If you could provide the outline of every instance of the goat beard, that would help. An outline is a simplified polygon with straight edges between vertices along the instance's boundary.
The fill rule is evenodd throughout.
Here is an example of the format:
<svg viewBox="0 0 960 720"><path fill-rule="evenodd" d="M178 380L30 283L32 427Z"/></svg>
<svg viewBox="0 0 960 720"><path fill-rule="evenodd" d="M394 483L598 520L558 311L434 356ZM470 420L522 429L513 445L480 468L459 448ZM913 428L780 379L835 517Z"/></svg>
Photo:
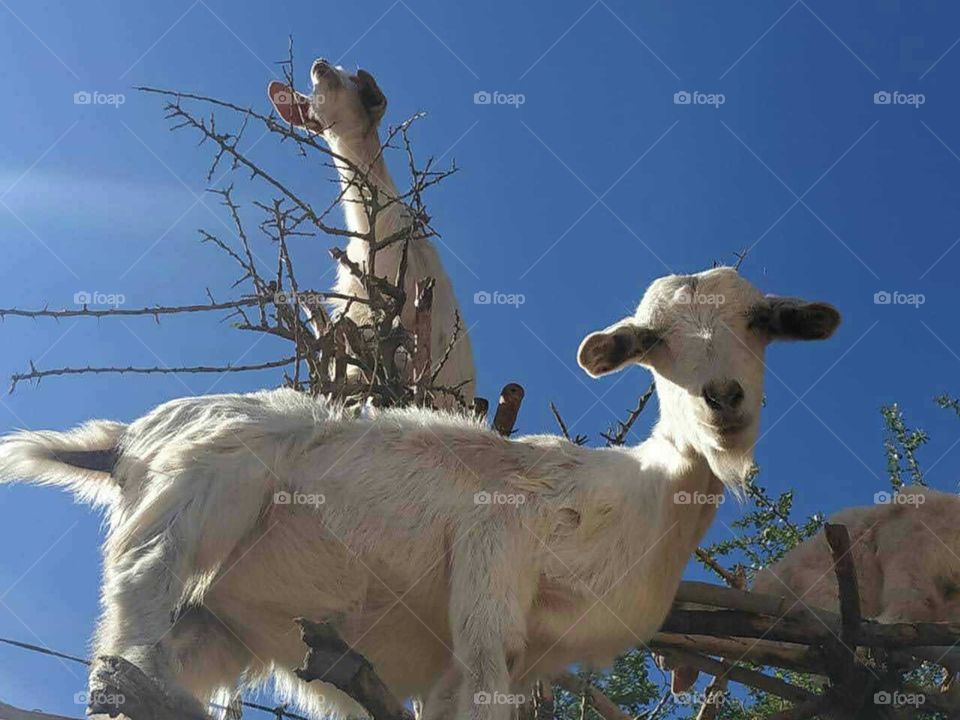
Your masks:
<svg viewBox="0 0 960 720"><path fill-rule="evenodd" d="M711 470L722 483L738 497L742 497L749 481L756 474L756 466L754 458L755 432L748 432L734 447L710 447L705 449L704 454Z"/></svg>
<svg viewBox="0 0 960 720"><path fill-rule="evenodd" d="M755 463L751 453L735 454L727 451L722 453L712 453L707 459L712 471L721 482L737 496L742 495L750 478L755 473Z"/></svg>

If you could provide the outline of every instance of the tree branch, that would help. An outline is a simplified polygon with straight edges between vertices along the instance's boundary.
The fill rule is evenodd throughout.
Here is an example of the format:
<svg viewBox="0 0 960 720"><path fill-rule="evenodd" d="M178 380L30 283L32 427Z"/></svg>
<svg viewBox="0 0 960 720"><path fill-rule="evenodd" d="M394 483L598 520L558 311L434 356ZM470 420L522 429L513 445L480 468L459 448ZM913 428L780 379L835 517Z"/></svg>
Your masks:
<svg viewBox="0 0 960 720"><path fill-rule="evenodd" d="M88 374L167 374L223 373L243 372L277 368L292 364L298 360L296 356L262 363L243 365L208 366L164 367L68 367L45 370L37 370L31 362L31 371L23 373L16 373L11 376L10 394L14 391L18 383L32 380L39 381L46 377Z"/></svg>
<svg viewBox="0 0 960 720"><path fill-rule="evenodd" d="M391 693L377 676L371 664L342 640L332 625L325 623L315 623L301 618L297 620L303 641L309 648L302 666L295 671L297 676L305 682L320 681L332 684L357 702L371 714L373 720L413 720L413 717Z"/></svg>

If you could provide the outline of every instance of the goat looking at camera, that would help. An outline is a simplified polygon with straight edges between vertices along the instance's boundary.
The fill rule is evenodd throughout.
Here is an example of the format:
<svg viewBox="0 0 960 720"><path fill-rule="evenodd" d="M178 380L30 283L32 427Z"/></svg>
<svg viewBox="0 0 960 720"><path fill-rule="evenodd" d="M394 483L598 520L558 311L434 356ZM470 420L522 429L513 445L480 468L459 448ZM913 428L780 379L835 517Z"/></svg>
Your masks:
<svg viewBox="0 0 960 720"><path fill-rule="evenodd" d="M425 696L424 717L505 720L511 716L510 693L575 662L603 663L652 636L667 614L686 563L715 515L717 494L740 487L751 464L762 396L765 347L775 339L827 339L841 320L831 305L765 297L731 268L719 268L695 275L663 277L650 285L635 315L583 340L578 361L594 377L639 363L653 370L660 395L660 417L651 437L633 448L590 449L547 435L507 439L465 417L421 409L389 410L368 418L347 417L336 405L287 390L183 399L166 404L128 426L95 421L71 433L19 433L0 442L0 479L34 478L41 482L72 486L84 498L109 504L109 530L105 551L104 614L95 640L97 655L121 655L147 672L194 712L219 688L276 677L293 701L309 713L358 713L358 707L332 687L302 684L290 671L304 656L291 620L336 618L343 639L367 657L397 697Z"/></svg>

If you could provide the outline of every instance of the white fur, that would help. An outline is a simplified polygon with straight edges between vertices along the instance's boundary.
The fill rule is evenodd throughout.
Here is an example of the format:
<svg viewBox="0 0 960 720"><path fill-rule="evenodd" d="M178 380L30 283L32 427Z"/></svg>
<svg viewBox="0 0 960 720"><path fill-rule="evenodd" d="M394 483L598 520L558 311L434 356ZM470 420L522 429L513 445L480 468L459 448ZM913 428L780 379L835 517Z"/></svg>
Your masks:
<svg viewBox="0 0 960 720"><path fill-rule="evenodd" d="M314 90L309 98L301 96L305 104L309 102L311 116L308 128L319 132L337 157L333 160L339 173L346 228L361 235L369 232L368 216L360 190L364 180L355 178L354 167L366 172L366 182L377 192L380 203L389 206L377 215L374 237L381 242L411 225L412 220L406 204L395 201L399 193L385 163L378 127L385 105L372 112L364 104L358 77L339 67L324 65L324 75L317 75L316 68L312 74ZM452 285L434 245L428 238L420 236L412 239L408 247L408 264L404 287L407 299L401 319L405 328L413 329L416 281L428 277L435 279L432 317L431 356L435 364L443 355L453 338L456 314L459 308ZM459 388L467 402L473 401L475 390L475 371L471 346L466 327L462 326L458 339L437 379L439 385ZM391 280L395 280L402 253L402 243L395 243L377 253L375 275ZM365 298L367 289L345 268L340 266L333 290L338 293ZM370 322L367 305L337 300L332 304L360 325ZM349 259L362 266L367 265L369 245L363 238L355 237L348 242L346 250ZM439 395L436 404L448 408L455 406L451 396ZM349 372L356 374L357 370L352 365Z"/></svg>
<svg viewBox="0 0 960 720"><path fill-rule="evenodd" d="M23 431L6 436L2 442L2 459L0 463L0 482L29 477L34 483L50 485L62 485L74 492L82 501L95 505L112 505L120 496L120 490L107 473L84 469L66 464L57 454L64 453L115 449L126 428L125 424L109 421L90 421L68 432L36 431Z"/></svg>
<svg viewBox="0 0 960 720"><path fill-rule="evenodd" d="M897 503L851 508L842 511L830 518L830 522L845 525L851 537L851 554L856 565L863 615L884 622L940 622L957 621L960 615L960 497L917 486L902 489ZM836 611L838 607L838 589L829 547L822 532L796 547L781 560L761 571L754 582L754 590L799 601L806 605Z"/></svg>
<svg viewBox="0 0 960 720"><path fill-rule="evenodd" d="M105 549L104 614L97 633L96 654L121 654L179 694L185 707L241 680L256 683L273 674L292 702L316 715L360 713L354 703L330 686L299 683L290 672L304 656L292 619L335 620L343 638L368 658L397 697L426 696L425 718L507 719L510 705L474 703L475 694L521 692L536 678L558 672L573 662L602 664L653 635L667 613L685 564L715 515L716 502L677 502L678 493L715 495L740 483L751 456L762 389L762 356L766 340L747 326L761 295L730 268L654 282L630 323L658 328L664 344L648 358L661 392L661 417L650 439L630 448L587 449L547 434L508 440L466 417L416 409L386 411L364 419L345 415L336 405L287 390L183 399L165 404L125 429L112 482L118 487ZM0 478L43 476L47 482L74 482L75 470L62 464L54 474L39 454L55 436L22 434L0 443ZM699 391L717 373L745 385L742 432L718 433ZM672 300L678 283L725 293L726 303L709 308ZM315 504L277 504L280 491ZM583 360L600 357L597 334L583 344L593 349ZM478 491L512 502L477 503Z"/></svg>

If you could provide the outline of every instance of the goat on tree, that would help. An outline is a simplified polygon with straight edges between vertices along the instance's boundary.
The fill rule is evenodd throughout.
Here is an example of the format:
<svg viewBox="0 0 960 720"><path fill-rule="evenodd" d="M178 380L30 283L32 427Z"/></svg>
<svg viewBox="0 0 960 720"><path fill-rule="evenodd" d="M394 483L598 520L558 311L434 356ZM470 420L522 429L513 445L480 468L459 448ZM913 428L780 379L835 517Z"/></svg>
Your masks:
<svg viewBox="0 0 960 720"><path fill-rule="evenodd" d="M235 286L248 281L253 293L218 302L207 290L209 303L163 304L139 308L98 308L48 309L0 308L0 317L61 318L172 318L186 314L229 311L236 328L287 340L296 352L269 362L241 365L129 366L37 368L31 362L29 370L12 375L11 392L20 382L86 374L236 373L282 367L294 369L284 380L289 387L339 398L349 405L402 406L413 404L478 411L486 401L474 397L474 369L470 344L459 313L448 276L430 239L439 235L430 224L424 193L456 172L456 167L438 169L432 158L418 165L407 132L419 114L389 129L382 145L377 131L387 101L370 74L360 70L355 76L317 61L328 70L311 98L293 92L293 49L282 65L286 83L272 83L268 90L285 120L206 95L144 87L138 89L168 99L165 109L174 129L189 129L216 150L207 174L208 182L223 164L244 172L279 194L268 203L253 201L266 217L259 227L276 254L275 277L263 269L232 185L209 190L221 197L241 247L201 228L202 239L223 251L243 272ZM242 146L248 126L258 122L269 132L295 144L302 157L318 154L338 169L342 192L324 209L310 204L303 192L251 160ZM347 247L330 249L340 274L332 291L319 291L299 281L294 243L319 236L347 240ZM383 153L397 144L404 150L411 179L411 186L399 195L386 170ZM239 115L239 128L222 130L222 118L195 112L194 102ZM346 228L329 223L327 219L336 205L345 209ZM324 115L310 105L322 104Z"/></svg>
<svg viewBox="0 0 960 720"><path fill-rule="evenodd" d="M277 80L268 85L268 94L275 108L285 122L323 137L329 146L339 176L347 229L352 235L345 252L346 263L340 264L334 290L340 297L332 305L361 327L370 325L370 306L347 298L366 298L368 290L349 263L385 280L395 279L405 252L407 267L404 290L408 298L415 298L415 283L429 277L435 281L430 355L437 359L449 352L449 357L435 379L440 385L458 390L469 404L474 398L475 373L470 342L464 329L452 284L430 239L418 233L413 214L421 210L404 203L388 171L378 130L388 102L371 73L361 69L355 75L318 58L311 68L312 92L308 97ZM414 302L408 302L399 316L404 327L414 327ZM447 394L438 398L437 405L454 408L455 399ZM353 366L349 374L355 376L359 370ZM376 218L371 228L370 217ZM377 248L371 255L371 245Z"/></svg>
<svg viewBox="0 0 960 720"><path fill-rule="evenodd" d="M83 498L108 505L109 529L105 551L104 612L95 640L97 654L119 656L138 666L176 698L184 716L198 716L214 691L274 674L293 702L311 712L358 711L356 703L332 687L307 685L287 671L302 659L301 640L289 631L296 616L331 622L345 641L368 659L396 697L425 696L424 717L505 720L514 709L498 700L575 662L601 664L652 636L670 609L684 566L715 515L717 494L740 488L751 465L763 390L764 350L771 340L829 338L841 319L831 305L764 296L730 267L661 279L649 287L635 315L583 340L578 361L593 377L641 363L654 371L662 412L651 437L636 447L593 450L550 435L505 439L470 418L423 409L387 410L359 419L342 412L335 403L287 390L183 399L169 403L130 425L95 421L71 433L19 433L0 443L0 478L72 486Z"/></svg>

